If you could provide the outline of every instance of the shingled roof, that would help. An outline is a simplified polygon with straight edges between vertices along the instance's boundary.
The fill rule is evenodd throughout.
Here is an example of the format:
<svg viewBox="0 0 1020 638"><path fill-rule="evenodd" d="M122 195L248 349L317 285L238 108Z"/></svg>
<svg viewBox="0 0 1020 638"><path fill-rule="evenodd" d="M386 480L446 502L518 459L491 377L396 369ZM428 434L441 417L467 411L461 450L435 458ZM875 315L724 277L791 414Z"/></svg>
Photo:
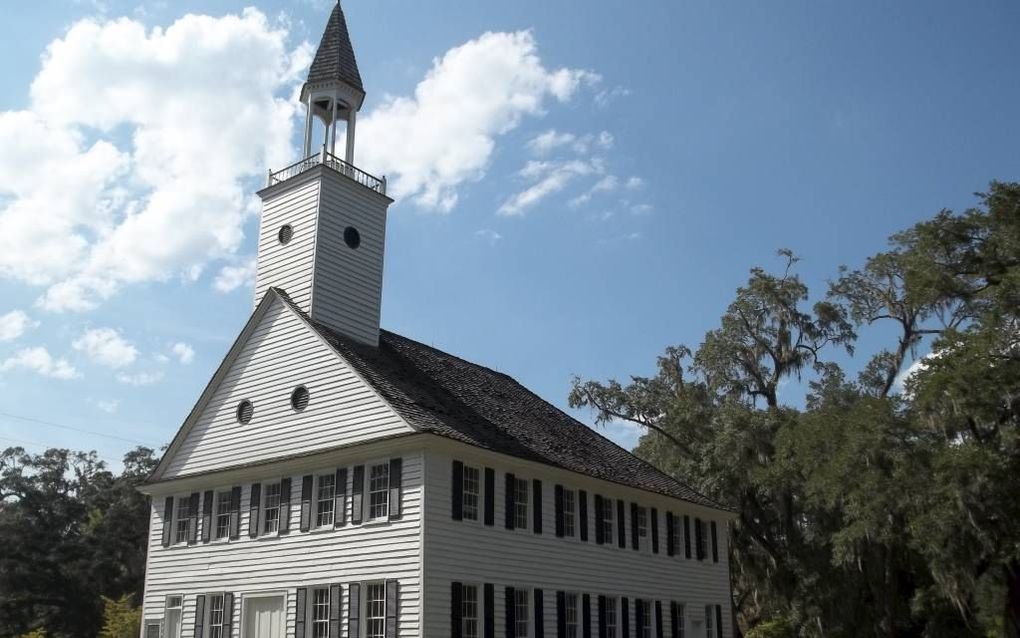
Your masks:
<svg viewBox="0 0 1020 638"><path fill-rule="evenodd" d="M716 509L726 509L693 489L658 470L544 400L507 375L473 363L389 331L381 330L377 348L361 344L310 318L277 289L278 293L410 424L420 431L436 434L482 448L580 473L604 480L661 494Z"/></svg>
<svg viewBox="0 0 1020 638"><path fill-rule="evenodd" d="M309 71L307 85L338 80L356 88L363 93L364 89L351 42L344 14L339 2L337 2L331 14L316 54Z"/></svg>

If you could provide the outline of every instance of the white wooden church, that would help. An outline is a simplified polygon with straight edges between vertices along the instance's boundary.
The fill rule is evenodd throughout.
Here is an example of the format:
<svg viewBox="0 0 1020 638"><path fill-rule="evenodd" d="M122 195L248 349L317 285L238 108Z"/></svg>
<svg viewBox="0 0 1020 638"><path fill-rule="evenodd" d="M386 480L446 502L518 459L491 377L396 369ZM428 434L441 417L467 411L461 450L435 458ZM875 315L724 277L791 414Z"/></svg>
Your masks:
<svg viewBox="0 0 1020 638"><path fill-rule="evenodd" d="M341 6L335 5L300 97L307 108L303 160L270 175L263 191L254 312L144 487L152 502L143 615L143 638L678 638L732 637L726 537L731 512L635 457L502 374L380 328L385 226L389 203L385 182L354 167L356 117L365 95ZM335 155L338 121L347 127L344 160ZM314 119L325 123L325 140L313 148Z"/></svg>

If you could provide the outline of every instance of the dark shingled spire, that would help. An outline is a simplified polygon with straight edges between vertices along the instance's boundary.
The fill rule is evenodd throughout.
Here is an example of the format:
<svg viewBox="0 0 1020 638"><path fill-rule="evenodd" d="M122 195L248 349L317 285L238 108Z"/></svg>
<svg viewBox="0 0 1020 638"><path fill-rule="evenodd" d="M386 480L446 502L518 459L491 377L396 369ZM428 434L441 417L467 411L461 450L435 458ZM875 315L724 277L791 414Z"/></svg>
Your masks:
<svg viewBox="0 0 1020 638"><path fill-rule="evenodd" d="M357 65L346 22L340 3L337 2L330 17L315 57L310 69L306 84L313 84L338 80L348 84L364 93L361 77Z"/></svg>

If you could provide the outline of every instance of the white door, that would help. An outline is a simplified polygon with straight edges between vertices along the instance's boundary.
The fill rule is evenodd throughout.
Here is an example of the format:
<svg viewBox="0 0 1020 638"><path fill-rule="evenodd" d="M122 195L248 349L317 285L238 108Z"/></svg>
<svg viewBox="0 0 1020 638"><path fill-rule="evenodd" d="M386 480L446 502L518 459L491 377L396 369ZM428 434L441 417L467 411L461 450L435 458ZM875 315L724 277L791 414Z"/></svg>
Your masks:
<svg viewBox="0 0 1020 638"><path fill-rule="evenodd" d="M243 638L284 638L284 596L261 596L259 597L248 597L244 599Z"/></svg>

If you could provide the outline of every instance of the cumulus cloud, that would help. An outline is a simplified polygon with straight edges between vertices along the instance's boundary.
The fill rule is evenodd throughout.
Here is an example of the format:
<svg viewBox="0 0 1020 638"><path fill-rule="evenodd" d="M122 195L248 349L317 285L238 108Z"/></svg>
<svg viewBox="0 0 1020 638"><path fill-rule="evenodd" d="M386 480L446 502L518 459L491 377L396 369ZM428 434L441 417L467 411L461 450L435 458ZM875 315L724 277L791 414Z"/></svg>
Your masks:
<svg viewBox="0 0 1020 638"><path fill-rule="evenodd" d="M390 193L397 197L409 197L426 209L449 213L457 203L459 185L482 177L494 149L496 138L517 127L524 117L541 115L549 102L565 102L571 99L581 85L597 82L598 76L588 71L564 68L547 69L538 55L535 38L529 30L511 33L486 33L448 51L436 60L411 97L391 97L358 121L358 164L375 173L389 175Z"/></svg>
<svg viewBox="0 0 1020 638"><path fill-rule="evenodd" d="M134 362L139 354L137 348L127 341L115 330L111 328L98 328L87 330L71 344L73 348L87 355L89 359L99 364L113 368L119 368L127 366Z"/></svg>
<svg viewBox="0 0 1020 638"><path fill-rule="evenodd" d="M122 373L117 375L117 380L122 383L137 387L152 385L162 380L163 376L163 372L158 371L154 372L140 372L132 374Z"/></svg>
<svg viewBox="0 0 1020 638"><path fill-rule="evenodd" d="M17 309L0 316L0 342L11 341L16 339L23 335L26 331L37 326L39 323L31 319L24 311L18 310Z"/></svg>
<svg viewBox="0 0 1020 638"><path fill-rule="evenodd" d="M31 371L46 377L64 380L77 378L81 376L71 363L62 358L54 358L45 347L24 348L0 363L0 372L6 372L17 369L21 369Z"/></svg>
<svg viewBox="0 0 1020 638"><path fill-rule="evenodd" d="M242 224L250 212L244 192L246 180L260 177L268 166L280 166L291 160L290 137L297 103L289 98L311 56L310 46L289 47L285 27L271 24L261 12L248 8L242 14L220 17L187 15L167 27L148 30L134 19L86 19L73 24L64 36L47 46L41 70L32 83L30 108L0 113L0 221L6 231L0 238L0 277L46 287L37 304L48 311L84 311L92 308L126 284L167 279L179 274L197 273L207 262L233 255L242 240Z"/></svg>
<svg viewBox="0 0 1020 638"><path fill-rule="evenodd" d="M257 260L253 257L245 260L238 264L225 266L218 273L213 282L213 288L217 291L223 293L228 293L242 286L253 286L255 280Z"/></svg>
<svg viewBox="0 0 1020 638"><path fill-rule="evenodd" d="M195 353L194 349L189 345L183 342L179 342L172 345L171 350L172 354L177 357L178 361L182 364L186 365L191 363L194 359Z"/></svg>

